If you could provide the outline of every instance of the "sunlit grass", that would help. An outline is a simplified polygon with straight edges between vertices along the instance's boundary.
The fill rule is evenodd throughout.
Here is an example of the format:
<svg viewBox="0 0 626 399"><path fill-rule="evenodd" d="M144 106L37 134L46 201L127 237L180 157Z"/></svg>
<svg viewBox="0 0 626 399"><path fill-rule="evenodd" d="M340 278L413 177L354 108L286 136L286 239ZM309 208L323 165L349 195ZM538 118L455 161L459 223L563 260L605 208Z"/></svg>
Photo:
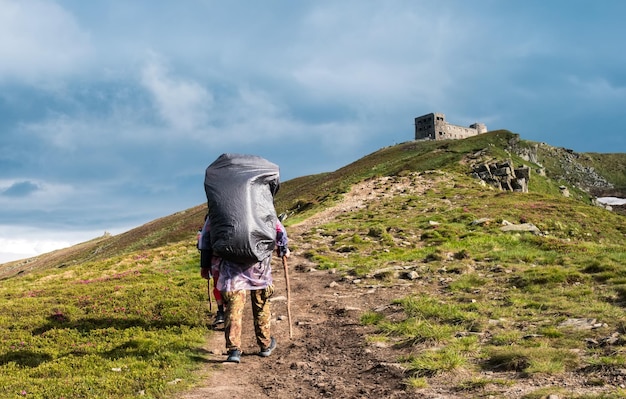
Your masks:
<svg viewBox="0 0 626 399"><path fill-rule="evenodd" d="M626 353L612 353L614 354L604 356L594 357L590 358L587 362L590 366L598 368L610 368L623 369L626 365Z"/></svg>
<svg viewBox="0 0 626 399"><path fill-rule="evenodd" d="M530 374L536 373L557 374L575 368L580 364L580 360L577 354L571 350L546 347L522 347L517 346L506 348L499 347L486 349L486 359L483 364L484 368L494 371L513 371L524 372Z"/></svg>
<svg viewBox="0 0 626 399"><path fill-rule="evenodd" d="M360 320L362 324L367 325L372 325L379 324L383 319L384 321L384 315L380 313L376 312L369 311L367 312L366 312L362 315Z"/></svg>
<svg viewBox="0 0 626 399"><path fill-rule="evenodd" d="M425 342L445 342L452 338L459 329L453 326L436 324L412 318L401 322L391 323L384 322L379 324L380 332L386 334L402 337L408 342L414 345Z"/></svg>
<svg viewBox="0 0 626 399"><path fill-rule="evenodd" d="M406 385L411 388L415 389L426 388L429 386L427 378L415 376L414 377L410 377L406 379Z"/></svg>
<svg viewBox="0 0 626 399"><path fill-rule="evenodd" d="M420 377L427 377L436 375L441 373L448 372L464 367L468 364L467 358L460 352L451 348L444 348L442 349L423 352L408 359L408 370L413 376Z"/></svg>

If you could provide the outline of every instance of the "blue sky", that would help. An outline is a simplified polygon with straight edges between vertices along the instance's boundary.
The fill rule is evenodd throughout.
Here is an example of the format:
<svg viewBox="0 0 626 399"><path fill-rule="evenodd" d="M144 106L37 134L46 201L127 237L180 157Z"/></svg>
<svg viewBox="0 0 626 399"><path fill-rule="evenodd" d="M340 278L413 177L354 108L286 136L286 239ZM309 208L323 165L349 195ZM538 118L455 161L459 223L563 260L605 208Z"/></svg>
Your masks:
<svg viewBox="0 0 626 399"><path fill-rule="evenodd" d="M508 129L527 139L581 152L626 153L626 23L626 2L619 0L588 1L572 0L467 0L209 1L0 0L0 262L31 256L100 236L106 231L115 234L204 202L203 177L205 168L224 151L260 155L279 165L283 181L299 176L332 171L381 148L414 139L413 118L429 112L443 112L451 123L462 125L483 121L489 130Z"/></svg>

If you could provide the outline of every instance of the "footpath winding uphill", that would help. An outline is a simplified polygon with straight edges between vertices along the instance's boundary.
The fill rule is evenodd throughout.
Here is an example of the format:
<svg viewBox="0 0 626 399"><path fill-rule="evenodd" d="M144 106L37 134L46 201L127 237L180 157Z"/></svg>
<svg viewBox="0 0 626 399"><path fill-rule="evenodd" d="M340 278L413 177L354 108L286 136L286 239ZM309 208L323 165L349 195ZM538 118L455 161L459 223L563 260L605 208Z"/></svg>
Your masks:
<svg viewBox="0 0 626 399"><path fill-rule="evenodd" d="M369 288L341 282L341 277L329 271L319 271L307 260L293 253L288 261L291 292L290 303L292 318L293 337L290 338L287 313L286 286L282 264L276 259L273 264L276 292L273 299L273 332L278 342L277 348L268 359L257 356L258 348L255 343L249 301L244 316L243 346L244 353L240 364L225 363L224 337L222 331L216 331L205 347L208 358L205 383L184 395L182 399L195 399L211 397L228 398L317 398L321 397L344 398L413 398L415 393L405 391L403 369L389 348L367 344L365 337L369 328L361 325L358 319L363 312L386 304L399 293L397 289L392 293L392 288ZM347 212L361 207L378 195L375 182L371 181L355 187L340 204L288 229L290 241L301 244L300 236L315 226L333 219L338 213Z"/></svg>

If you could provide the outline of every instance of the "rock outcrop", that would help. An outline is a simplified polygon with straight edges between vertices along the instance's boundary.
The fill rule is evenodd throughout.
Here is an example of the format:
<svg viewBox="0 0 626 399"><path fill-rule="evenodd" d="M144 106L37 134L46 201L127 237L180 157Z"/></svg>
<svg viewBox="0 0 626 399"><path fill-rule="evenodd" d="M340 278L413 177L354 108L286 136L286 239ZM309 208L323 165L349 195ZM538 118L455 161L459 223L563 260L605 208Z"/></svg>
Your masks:
<svg viewBox="0 0 626 399"><path fill-rule="evenodd" d="M530 177L530 168L526 166L515 168L511 160L508 160L503 162L485 163L474 166L472 176L480 179L488 184L505 191L528 192L528 185Z"/></svg>

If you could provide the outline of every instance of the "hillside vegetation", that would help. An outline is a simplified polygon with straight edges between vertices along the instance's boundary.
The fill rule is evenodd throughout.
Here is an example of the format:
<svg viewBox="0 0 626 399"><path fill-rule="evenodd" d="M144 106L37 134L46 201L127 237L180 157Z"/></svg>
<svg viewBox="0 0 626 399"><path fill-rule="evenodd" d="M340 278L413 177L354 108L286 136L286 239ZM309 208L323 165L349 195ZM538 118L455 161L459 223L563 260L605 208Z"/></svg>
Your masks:
<svg viewBox="0 0 626 399"><path fill-rule="evenodd" d="M592 191L625 196L626 168L626 154L579 154L522 140L515 134L500 130L464 140L439 142L409 142L381 149L334 172L297 178L283 183L276 201L277 210L287 215L286 228L312 219L333 205L341 204L357 188L363 191L363 201L327 219L318 218L291 246L295 255L306 258L318 269L333 270L351 283L395 286L399 278L414 282L415 288L363 312L360 322L373 332L365 339L397 347L396 360L406 367L406 389L424 389L438 377L455 374L455 389L474 397L474 390L517 383L510 374L568 376L605 389L597 397L626 397L619 383L626 365L626 217L591 204ZM193 372L204 362L200 348L207 334L210 317L206 304L206 282L199 278L195 236L205 214L205 203L158 220L116 236L100 238L32 259L0 265L0 397L71 398L161 398L172 397L196 382ZM474 164L505 159L546 173L532 173L528 193L506 192L484 185L469 175ZM530 230L502 231L503 225L534 227ZM563 184L573 193L569 198L561 195ZM584 397L564 390L562 397ZM541 388L527 398L542 398ZM592 179L580 172L592 169ZM493 377L487 379L481 371L489 371Z"/></svg>
<svg viewBox="0 0 626 399"><path fill-rule="evenodd" d="M277 210L298 214L301 218L315 212L320 205L326 206L338 198L357 182L380 176L397 176L413 171L443 170L468 176L473 164L509 159L517 166L528 166L532 169L529 191L540 194L560 194L560 185L566 185L577 199L589 205L591 196L613 195L626 198L626 154L603 154L591 153L577 154L565 149L519 139L519 135L506 131L495 131L463 140L431 141L412 141L381 149L334 172L296 178L284 184L277 198ZM545 176L538 174L537 170L544 170Z"/></svg>

